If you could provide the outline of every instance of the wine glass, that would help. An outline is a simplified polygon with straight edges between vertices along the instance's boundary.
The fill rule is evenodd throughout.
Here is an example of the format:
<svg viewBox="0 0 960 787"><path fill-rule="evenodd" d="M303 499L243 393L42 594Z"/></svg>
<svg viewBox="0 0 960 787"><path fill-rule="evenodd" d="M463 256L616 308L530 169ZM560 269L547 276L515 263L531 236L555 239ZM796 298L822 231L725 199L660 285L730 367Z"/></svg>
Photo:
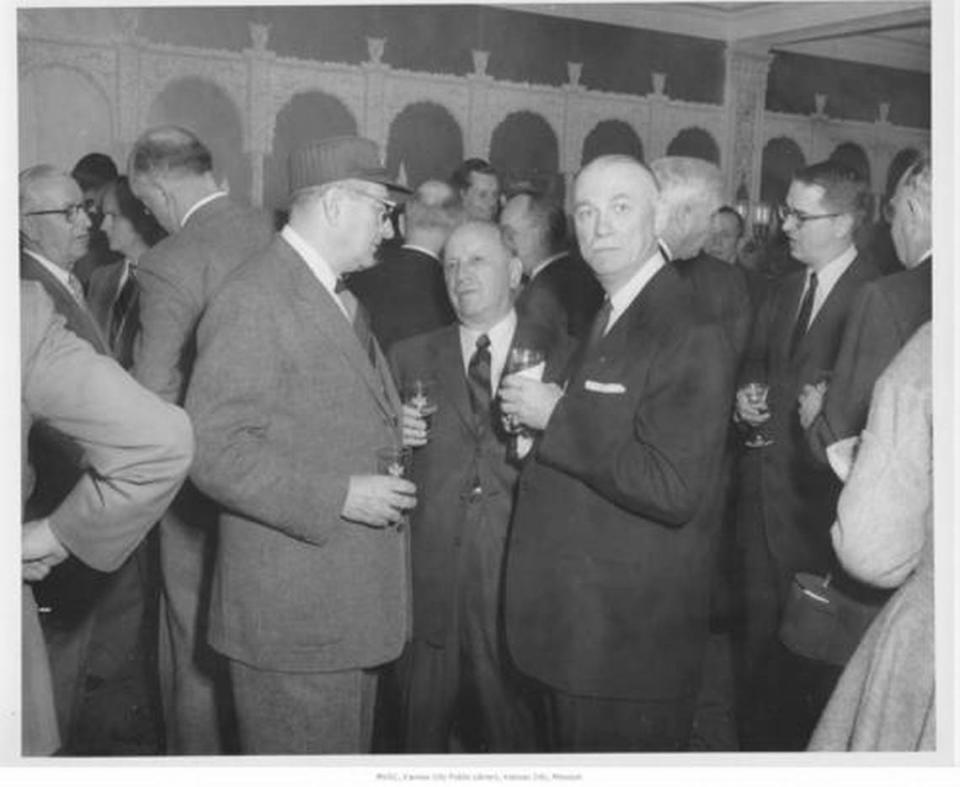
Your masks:
<svg viewBox="0 0 960 787"><path fill-rule="evenodd" d="M376 453L376 469L378 474L391 476L397 478L404 478L409 476L411 461L411 450L409 446L391 445L378 449ZM396 530L401 533L409 521L409 516L406 513L396 525Z"/></svg>
<svg viewBox="0 0 960 787"><path fill-rule="evenodd" d="M542 378L542 366L544 362L544 354L541 350L522 346L514 346L510 350L504 366L502 378L515 373L538 379ZM515 416L506 416L502 418L505 431L512 435L527 434L527 430L521 427Z"/></svg>
<svg viewBox="0 0 960 787"><path fill-rule="evenodd" d="M743 388L748 403L752 406L766 411L768 409L767 402L769 387L765 382L749 382ZM773 445L774 441L766 435L762 425L751 425L749 433L744 445L751 448L758 448Z"/></svg>

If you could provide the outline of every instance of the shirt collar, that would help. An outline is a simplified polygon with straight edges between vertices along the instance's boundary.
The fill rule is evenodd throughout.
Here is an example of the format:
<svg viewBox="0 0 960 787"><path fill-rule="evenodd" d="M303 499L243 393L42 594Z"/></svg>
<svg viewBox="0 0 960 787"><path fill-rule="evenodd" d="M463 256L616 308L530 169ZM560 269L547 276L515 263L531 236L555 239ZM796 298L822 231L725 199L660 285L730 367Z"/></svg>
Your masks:
<svg viewBox="0 0 960 787"><path fill-rule="evenodd" d="M434 252L424 247L415 244L409 243L405 243L401 246L403 248L417 251L426 255L438 261L439 261L438 255Z"/></svg>
<svg viewBox="0 0 960 787"><path fill-rule="evenodd" d="M563 251L550 256L539 263L528 276L531 280L534 278L549 265L559 259L565 256L568 252Z"/></svg>
<svg viewBox="0 0 960 787"><path fill-rule="evenodd" d="M828 292L847 269L857 256L857 248L851 244L847 249L820 269L817 273L818 289L824 292ZM808 268L806 278L807 286L813 272L813 268Z"/></svg>
<svg viewBox="0 0 960 787"><path fill-rule="evenodd" d="M611 315L607 325L607 331L630 305L655 275L666 264L661 250L657 248L653 254L623 286L614 293L609 295L611 306Z"/></svg>
<svg viewBox="0 0 960 787"><path fill-rule="evenodd" d="M490 340L491 368L491 383L495 391L517 326L517 314L513 308L497 323L488 330L479 330L460 325L459 329L463 362L465 371L468 369L469 361L476 349L476 341L482 334L486 334Z"/></svg>
<svg viewBox="0 0 960 787"><path fill-rule="evenodd" d="M180 228L184 227L191 216L204 206L216 199L223 196L227 196L227 191L219 190L202 198L192 205L184 215L180 222Z"/></svg>
<svg viewBox="0 0 960 787"><path fill-rule="evenodd" d="M65 287L73 294L73 291L70 285L70 277L71 273L57 265L41 254L29 248L24 248L23 251L31 256L38 262Z"/></svg>
<svg viewBox="0 0 960 787"><path fill-rule="evenodd" d="M304 261L313 274L335 299L338 304L342 303L336 292L337 276L329 265L303 237L298 234L288 223L282 229L280 234L299 255Z"/></svg>

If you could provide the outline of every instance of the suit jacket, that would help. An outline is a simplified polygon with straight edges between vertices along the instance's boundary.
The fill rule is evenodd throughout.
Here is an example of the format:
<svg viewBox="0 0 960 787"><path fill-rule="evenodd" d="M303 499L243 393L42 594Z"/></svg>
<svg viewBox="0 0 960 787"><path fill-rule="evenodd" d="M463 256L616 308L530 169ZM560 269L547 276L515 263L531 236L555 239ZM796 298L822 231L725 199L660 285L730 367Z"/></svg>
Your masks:
<svg viewBox="0 0 960 787"><path fill-rule="evenodd" d="M513 503L519 464L508 457L509 441L495 428L477 429L466 381L458 325L453 325L397 343L389 355L396 379L401 381L424 375L437 379L437 411L432 418L428 443L413 452L412 477L418 488L418 505L411 517L411 534L414 624L413 635L439 647L447 643L448 630L453 626L458 582L458 556L469 507L482 506L490 537L505 540ZM567 361L571 344L567 342L549 352L544 380L557 380ZM511 343L530 347L529 331L519 322ZM500 585L500 570L488 578L491 584ZM491 416L493 424L499 417L495 411ZM482 490L479 494L473 492L476 485Z"/></svg>
<svg viewBox="0 0 960 787"><path fill-rule="evenodd" d="M349 289L354 293L368 311L372 329L385 352L395 343L410 336L430 331L455 322L456 317L450 303L440 263L435 258L414 248L404 247L391 247L381 250L381 261L374 267L351 274L348 278Z"/></svg>
<svg viewBox="0 0 960 787"><path fill-rule="evenodd" d="M297 672L326 671L375 666L399 656L408 630L408 530L370 528L341 517L350 475L376 473L376 450L398 442L399 399L382 354L375 369L339 306L290 245L278 236L266 250L246 263L212 301L198 331L199 353L186 404L197 431L198 454L191 476L198 488L222 507L210 609L209 642L219 652L257 668Z"/></svg>
<svg viewBox="0 0 960 787"><path fill-rule="evenodd" d="M120 368L66 328L64 318L56 313L53 302L38 283L22 282L21 289L21 424L22 496L25 503L30 498L36 476L27 453L27 436L35 423L45 422L71 436L82 448L90 471L83 474L61 504L50 513L50 527L67 549L90 566L103 571L115 570L128 556L172 498L192 459L192 431L184 412L162 402L133 381ZM23 596L23 754L50 754L60 745L49 664L32 594L25 586Z"/></svg>
<svg viewBox="0 0 960 787"><path fill-rule="evenodd" d="M764 428L774 440L774 445L757 450L754 460L759 476L759 493L768 548L780 566L788 573L807 571L825 573L833 568L833 560L828 531L834 519L836 502L842 485L831 470L814 462L798 418L798 398L804 384L814 384L820 371L834 369L842 338L856 294L879 273L866 258L859 254L834 286L800 342L795 357L790 357L789 346L805 281L805 271L797 271L785 277L772 288L756 319L746 361L741 375L742 381L759 380L769 383L768 404L772 416Z"/></svg>
<svg viewBox="0 0 960 787"><path fill-rule="evenodd" d="M92 270L88 285L87 302L103 336L109 341L114 305L120 292L120 283L126 261L121 260ZM134 342L140 327L139 312L139 285L134 281L134 294L124 314L116 337L111 348L112 355L124 369L130 369L133 365Z"/></svg>
<svg viewBox="0 0 960 787"><path fill-rule="evenodd" d="M586 336L604 297L603 291L589 267L580 257L568 253L549 264L528 282L516 300L516 311L525 322L539 326L546 332L568 335L580 340Z"/></svg>
<svg viewBox="0 0 960 787"><path fill-rule="evenodd" d="M688 277L693 286L697 301L705 316L719 321L729 341L737 363L741 360L748 344L753 317L753 309L745 275L740 268L702 252L696 257L685 260L674 260L674 264L683 276Z"/></svg>
<svg viewBox="0 0 960 787"><path fill-rule="evenodd" d="M37 481L27 505L27 517L34 518L45 516L55 509L71 491L82 473L84 461L82 448L76 441L46 422L41 422L29 433L29 458L37 470ZM109 349L103 335L86 305L79 303L65 286L31 255L21 251L20 262L20 276L22 280L38 282L52 301L56 312L64 318L66 327L75 334L88 342L96 352L109 356Z"/></svg>
<svg viewBox="0 0 960 787"><path fill-rule="evenodd" d="M508 647L518 669L553 687L574 695L641 700L676 699L696 692L708 628L710 590L716 556L718 518L707 516L704 502L722 457L734 376L724 353L725 339L718 325L703 320L695 307L692 288L670 264L656 274L569 378L565 394L553 412L536 453L523 468L507 554L505 612Z"/></svg>
<svg viewBox="0 0 960 787"><path fill-rule="evenodd" d="M133 375L143 384L168 401L182 404L196 353L195 334L197 325L210 299L231 272L247 258L267 245L272 234L270 218L259 211L236 204L227 197L218 197L197 210L179 231L167 237L143 255L139 262L138 273L141 330L135 343Z"/></svg>
<svg viewBox="0 0 960 787"><path fill-rule="evenodd" d="M919 326L930 319L932 298L931 277L932 259L927 259L915 268L880 278L865 285L858 293L851 310L821 412L807 430L807 439L816 459L827 464L826 449L833 442L859 434L865 425L874 383Z"/></svg>

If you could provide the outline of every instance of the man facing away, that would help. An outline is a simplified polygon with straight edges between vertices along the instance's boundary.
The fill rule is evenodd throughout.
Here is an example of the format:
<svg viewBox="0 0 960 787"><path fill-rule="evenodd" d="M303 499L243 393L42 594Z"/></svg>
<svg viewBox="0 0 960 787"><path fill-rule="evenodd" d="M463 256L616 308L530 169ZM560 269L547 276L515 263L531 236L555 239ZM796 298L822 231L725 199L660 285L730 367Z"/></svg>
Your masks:
<svg viewBox="0 0 960 787"><path fill-rule="evenodd" d="M505 622L509 651L519 670L541 683L548 701L552 749L563 751L681 751L688 741L707 635L716 521L704 513L704 500L721 461L733 383L722 328L701 318L690 284L661 257L655 232L657 181L646 167L628 156L603 156L580 171L574 186L574 219L582 253L608 296L564 389L511 374L503 384L503 411L544 434L521 473L516 509L507 550Z"/></svg>
<svg viewBox="0 0 960 787"><path fill-rule="evenodd" d="M749 449L741 456L738 534L743 553L746 606L740 728L743 747L749 749L799 750L803 748L837 676L838 669L789 654L777 639L781 616L795 572L838 575L829 537L841 484L830 469L813 461L798 415L797 400L805 386L822 384L835 368L839 346L858 291L879 273L858 251L852 239L866 205L867 187L858 173L840 162L824 161L795 173L780 213L792 256L805 267L786 276L771 289L755 321L739 383L758 382L768 385L765 405L748 397L745 387L738 390L735 417L752 429L759 428L770 444Z"/></svg>
<svg viewBox="0 0 960 787"><path fill-rule="evenodd" d="M603 298L603 292L589 268L580 258L569 253L567 246L567 223L563 206L540 195L531 193L519 193L508 200L501 214L500 223L507 243L520 260L527 280L516 301L517 312L526 320L539 325L547 332L581 339L585 337Z"/></svg>
<svg viewBox="0 0 960 787"><path fill-rule="evenodd" d="M429 180L421 184L404 205L405 240L401 247L381 247L379 264L349 275L348 286L370 314L371 328L386 353L394 343L410 336L434 330L455 321L441 270L439 254L450 233L462 221L462 209L459 198L451 185L441 181Z"/></svg>
<svg viewBox="0 0 960 787"><path fill-rule="evenodd" d="M500 625L502 567L507 530L513 505L519 463L512 459L511 436L504 430L496 403L498 385L511 348L528 347L539 339L515 312L512 301L520 280L520 263L505 244L495 223L467 222L453 232L444 250L444 274L459 324L401 342L390 355L397 380L435 379L437 411L428 425L411 405L404 406L404 436L413 451L413 475L422 502L411 519L414 620L413 639L400 664L405 752L450 752L454 734L460 738L459 746L469 751L514 752L537 750L531 706L523 683L506 658ZM549 354L546 376L556 378L560 351Z"/></svg>
<svg viewBox="0 0 960 787"><path fill-rule="evenodd" d="M417 503L411 481L378 471L378 451L398 446L400 402L387 364L352 294L337 283L344 273L373 265L378 244L391 236L389 188L402 189L387 179L371 140L338 136L295 151L290 160L292 197L289 222L265 250L247 262L212 301L198 335L198 361L186 403L199 439L192 479L221 507L208 641L229 663L242 753L362 753L370 750L378 667L398 657L409 632L408 530L404 513Z"/></svg>
<svg viewBox="0 0 960 787"><path fill-rule="evenodd" d="M134 345L134 378L167 401L182 405L188 392L196 358L196 328L213 295L233 270L270 240L270 221L259 212L234 202L216 183L210 151L192 132L172 125L147 130L134 144L129 161L130 187L170 235L141 256L138 268L140 333ZM230 724L224 667L206 645L204 629L212 553L215 547L216 508L188 482L160 522L161 599L159 645L159 670L168 754L219 754L226 750Z"/></svg>

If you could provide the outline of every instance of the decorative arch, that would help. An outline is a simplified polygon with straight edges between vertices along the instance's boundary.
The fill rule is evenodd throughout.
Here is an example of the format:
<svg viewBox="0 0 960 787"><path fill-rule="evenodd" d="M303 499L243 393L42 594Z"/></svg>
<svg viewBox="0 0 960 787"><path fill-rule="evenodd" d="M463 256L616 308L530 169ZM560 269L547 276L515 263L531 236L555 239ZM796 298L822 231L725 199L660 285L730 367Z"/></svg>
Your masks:
<svg viewBox="0 0 960 787"><path fill-rule="evenodd" d="M221 86L203 77L188 76L177 79L167 84L154 100L146 114L146 126L173 124L190 129L205 143L212 153L215 176L220 180L226 180L232 193L247 196L250 191L251 172L249 163L244 155L242 115L233 100Z"/></svg>
<svg viewBox="0 0 960 787"><path fill-rule="evenodd" d="M358 126L355 117L339 98L320 91L311 91L294 95L280 111L276 118L272 152L264 160L264 205L273 208L285 208L289 193L287 162L290 152L312 141L342 135L356 135Z"/></svg>
<svg viewBox="0 0 960 787"><path fill-rule="evenodd" d="M794 173L807 164L802 150L794 140L788 137L775 137L765 145L762 155L760 200L769 204L780 204L784 200Z"/></svg>
<svg viewBox="0 0 960 787"><path fill-rule="evenodd" d="M114 128L112 103L98 82L85 72L72 67L60 65L46 65L26 71L21 78L18 92L19 110L19 165L21 169L37 163L50 163L69 171L82 156L91 152L104 152L114 154Z"/></svg>
<svg viewBox="0 0 960 787"><path fill-rule="evenodd" d="M491 138L490 153L491 164L502 174L506 191L510 189L511 185L520 182L529 183L544 188L556 183L559 170L559 146L557 136L552 127L544 117L533 112L523 110L510 113L494 130Z"/></svg>
<svg viewBox="0 0 960 787"><path fill-rule="evenodd" d="M645 160L642 141L629 123L621 120L604 120L597 124L584 139L581 158L581 166L585 166L594 159L602 155L617 154L624 154L632 156L641 161Z"/></svg>
<svg viewBox="0 0 960 787"><path fill-rule="evenodd" d="M713 136L703 128L695 127L689 127L680 131L669 144L666 151L667 156L685 156L703 159L719 166L720 162L720 152L719 147Z"/></svg>
<svg viewBox="0 0 960 787"><path fill-rule="evenodd" d="M446 107L432 101L423 101L408 105L394 117L389 128L386 156L386 167L393 177L398 177L402 166L407 185L414 187L431 178L445 180L464 158L464 145L461 127Z"/></svg>
<svg viewBox="0 0 960 787"><path fill-rule="evenodd" d="M842 162L853 168L868 184L872 184L870 161L866 153L861 146L853 142L848 141L839 144L829 156L830 160Z"/></svg>

